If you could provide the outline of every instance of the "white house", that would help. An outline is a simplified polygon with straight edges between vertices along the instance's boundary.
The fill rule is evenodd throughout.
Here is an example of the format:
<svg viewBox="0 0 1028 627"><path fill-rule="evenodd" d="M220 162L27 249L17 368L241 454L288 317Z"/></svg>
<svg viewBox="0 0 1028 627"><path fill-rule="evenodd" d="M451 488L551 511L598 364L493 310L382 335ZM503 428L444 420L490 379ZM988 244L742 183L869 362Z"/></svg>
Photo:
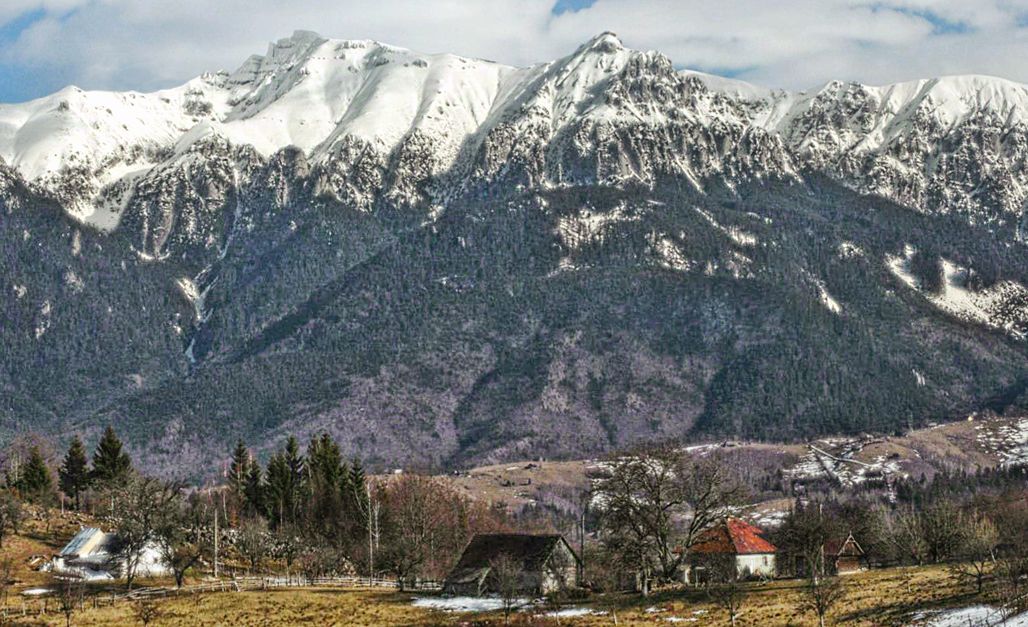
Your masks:
<svg viewBox="0 0 1028 627"><path fill-rule="evenodd" d="M690 547L687 577L694 584L706 578L710 568L734 565L736 575L741 578L770 578L775 575L776 567L775 557L776 547L762 537L762 530L737 518L729 517L702 532L694 545Z"/></svg>
<svg viewBox="0 0 1028 627"><path fill-rule="evenodd" d="M47 570L57 574L91 580L117 579L123 577L123 558L117 555L117 536L95 528L82 528L48 565ZM172 575L171 569L164 563L159 546L152 541L141 551L136 568L136 576L144 578Z"/></svg>

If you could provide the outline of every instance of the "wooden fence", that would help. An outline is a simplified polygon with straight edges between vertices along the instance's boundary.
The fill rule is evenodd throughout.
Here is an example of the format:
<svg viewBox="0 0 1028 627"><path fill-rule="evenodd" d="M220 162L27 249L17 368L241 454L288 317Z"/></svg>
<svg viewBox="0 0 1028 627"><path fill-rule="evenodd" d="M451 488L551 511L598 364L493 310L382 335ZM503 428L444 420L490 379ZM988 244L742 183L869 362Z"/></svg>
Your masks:
<svg viewBox="0 0 1028 627"><path fill-rule="evenodd" d="M177 587L170 586L144 587L125 592L84 595L78 601L79 609L106 607L121 602L220 592L233 592L254 591L294 587L322 587L400 589L396 579L360 577L354 576L309 578L302 576L273 576L257 577L251 576L238 578L209 581ZM45 595L32 599L22 599L20 607L5 604L0 610L0 624L6 624L8 618L40 616L50 614L60 614L60 600L53 595ZM437 591L442 589L442 582L422 580L405 586L405 590Z"/></svg>

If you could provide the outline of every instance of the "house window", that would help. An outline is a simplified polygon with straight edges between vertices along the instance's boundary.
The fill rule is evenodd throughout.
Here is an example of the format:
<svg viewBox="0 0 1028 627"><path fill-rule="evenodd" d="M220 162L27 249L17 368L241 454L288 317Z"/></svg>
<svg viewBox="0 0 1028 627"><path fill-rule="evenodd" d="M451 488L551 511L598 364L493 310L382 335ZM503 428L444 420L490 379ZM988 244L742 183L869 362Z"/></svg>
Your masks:
<svg viewBox="0 0 1028 627"><path fill-rule="evenodd" d="M763 556L763 565L766 566L768 565L768 558L767 556Z"/></svg>

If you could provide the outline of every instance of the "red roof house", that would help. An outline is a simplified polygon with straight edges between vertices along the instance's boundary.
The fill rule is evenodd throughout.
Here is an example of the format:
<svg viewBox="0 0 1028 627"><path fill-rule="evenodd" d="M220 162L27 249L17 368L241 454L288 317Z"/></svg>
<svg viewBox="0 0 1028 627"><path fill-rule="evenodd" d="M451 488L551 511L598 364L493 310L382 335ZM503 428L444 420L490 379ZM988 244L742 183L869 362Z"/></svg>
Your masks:
<svg viewBox="0 0 1028 627"><path fill-rule="evenodd" d="M703 531L689 549L690 572L687 576L695 582L703 578L703 571L708 570L714 561L734 560L737 575L744 578L757 577L762 578L774 576L776 547L764 538L762 530L740 519L728 517L714 526Z"/></svg>

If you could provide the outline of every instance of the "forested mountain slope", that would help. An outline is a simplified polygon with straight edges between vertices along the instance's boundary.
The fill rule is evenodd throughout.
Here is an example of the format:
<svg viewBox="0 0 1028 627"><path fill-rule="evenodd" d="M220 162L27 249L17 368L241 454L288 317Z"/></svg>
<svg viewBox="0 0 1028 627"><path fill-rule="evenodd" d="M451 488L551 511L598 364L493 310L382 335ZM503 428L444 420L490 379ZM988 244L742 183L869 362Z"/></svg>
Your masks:
<svg viewBox="0 0 1028 627"><path fill-rule="evenodd" d="M660 53L629 51L611 34L598 36L564 59L526 69L297 32L232 72L213 73L156 94L84 92L71 88L32 103L0 106L0 433L5 439L27 430L91 434L110 421L154 467L168 473L224 456L237 436L269 449L288 433L331 432L351 453L381 464L457 465L510 458L590 455L643 440L716 434L785 440L838 432L889 431L984 408L1025 407L1028 249L1022 241L1028 180L1028 88L996 78L960 77L883 87L836 84L801 94L774 92L677 69Z"/></svg>

